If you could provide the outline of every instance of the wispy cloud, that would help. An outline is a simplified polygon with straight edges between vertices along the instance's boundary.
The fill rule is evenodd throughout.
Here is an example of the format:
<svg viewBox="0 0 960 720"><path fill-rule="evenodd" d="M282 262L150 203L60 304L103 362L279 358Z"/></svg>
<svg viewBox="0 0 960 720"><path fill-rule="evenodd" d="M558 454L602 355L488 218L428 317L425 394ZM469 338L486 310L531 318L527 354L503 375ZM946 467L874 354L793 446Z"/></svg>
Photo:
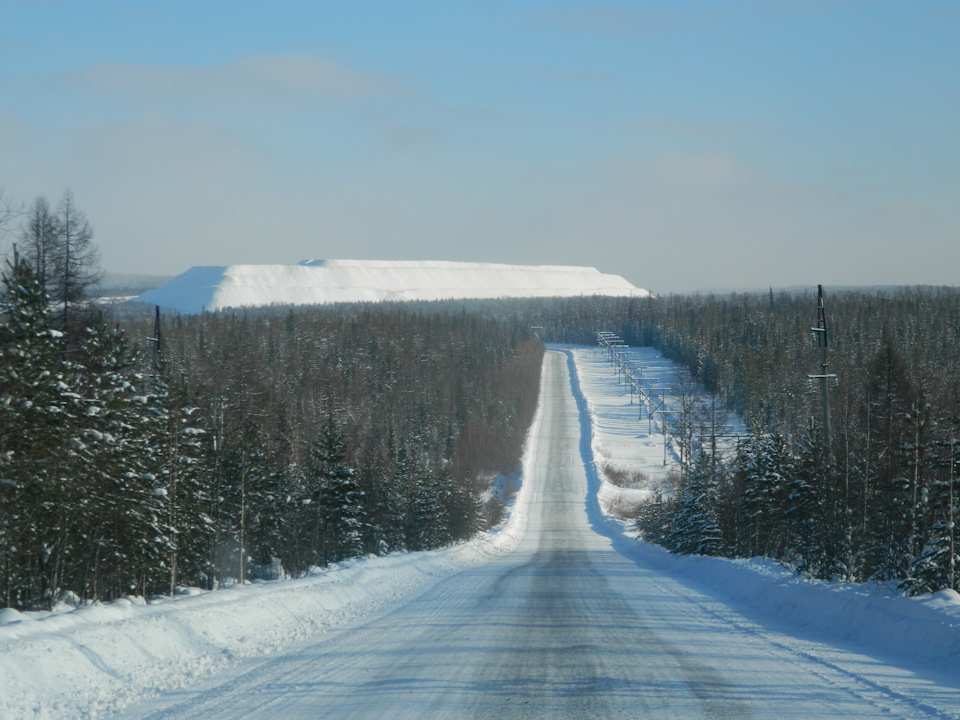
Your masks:
<svg viewBox="0 0 960 720"><path fill-rule="evenodd" d="M324 58L302 54L256 55L213 67L179 67L110 63L98 64L60 75L35 78L21 78L15 81L21 88L30 87L34 90L66 91L149 107L176 105L203 106L213 105L244 108L255 107L295 107L354 103L377 99L410 97L415 94L411 82L403 76L362 71Z"/></svg>
<svg viewBox="0 0 960 720"><path fill-rule="evenodd" d="M740 182L753 177L754 172L732 153L724 151L711 151L697 154L676 152L666 154L656 159L652 167L654 176L666 183L682 187L717 186Z"/></svg>
<svg viewBox="0 0 960 720"><path fill-rule="evenodd" d="M647 160L610 159L594 163L591 169L591 178L600 186L618 185L668 188L672 191L706 191L735 186L742 187L749 183L762 183L759 171L746 163L734 153L726 150L707 150L702 152L676 151L665 152Z"/></svg>

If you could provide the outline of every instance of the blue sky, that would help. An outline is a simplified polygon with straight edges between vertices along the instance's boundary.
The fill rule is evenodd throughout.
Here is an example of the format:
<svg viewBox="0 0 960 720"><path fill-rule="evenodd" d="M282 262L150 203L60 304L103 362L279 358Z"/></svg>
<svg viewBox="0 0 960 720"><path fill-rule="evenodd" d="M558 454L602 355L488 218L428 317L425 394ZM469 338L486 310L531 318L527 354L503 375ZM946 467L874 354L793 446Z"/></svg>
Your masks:
<svg viewBox="0 0 960 720"><path fill-rule="evenodd" d="M957 284L960 264L960 3L919 0L735 0L601 3L553 1L132 2L0 1L0 183L8 200L30 202L40 194L54 202L68 186L94 228L106 270L174 275L196 264L293 263L306 258L437 259L594 266L657 292L800 285Z"/></svg>

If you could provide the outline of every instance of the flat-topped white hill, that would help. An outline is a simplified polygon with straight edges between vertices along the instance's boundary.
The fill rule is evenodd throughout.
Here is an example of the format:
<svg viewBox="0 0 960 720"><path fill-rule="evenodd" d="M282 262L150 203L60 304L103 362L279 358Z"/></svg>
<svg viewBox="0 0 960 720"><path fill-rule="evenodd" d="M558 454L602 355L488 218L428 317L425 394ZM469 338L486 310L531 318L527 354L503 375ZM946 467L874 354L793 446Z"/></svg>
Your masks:
<svg viewBox="0 0 960 720"><path fill-rule="evenodd" d="M603 274L593 267L558 266L527 266L485 263L421 261L313 260L294 265L243 265L194 267L160 287L141 294L135 300L188 314L225 309L277 305L314 305L344 302L361 302L582 296L587 295L627 296L648 296L649 292L634 286L618 275Z"/></svg>

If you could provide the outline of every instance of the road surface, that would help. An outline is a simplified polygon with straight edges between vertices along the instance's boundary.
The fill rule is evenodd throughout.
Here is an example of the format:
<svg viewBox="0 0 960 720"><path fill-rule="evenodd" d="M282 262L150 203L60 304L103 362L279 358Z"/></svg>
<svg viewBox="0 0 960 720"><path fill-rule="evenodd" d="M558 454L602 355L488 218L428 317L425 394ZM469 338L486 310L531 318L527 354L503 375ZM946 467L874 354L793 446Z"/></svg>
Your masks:
<svg viewBox="0 0 960 720"><path fill-rule="evenodd" d="M777 632L769 632L719 601L616 551L611 540L593 529L588 511L587 478L581 453L581 424L564 354L549 352L544 363L542 419L531 442L531 462L525 473L529 501L526 533L515 551L441 579L426 591L352 627L326 634L321 641L241 664L229 672L178 692L167 691L150 704L128 709L125 717L230 719L245 718L669 718L948 718L960 714L958 690L926 681L909 672L845 650Z"/></svg>

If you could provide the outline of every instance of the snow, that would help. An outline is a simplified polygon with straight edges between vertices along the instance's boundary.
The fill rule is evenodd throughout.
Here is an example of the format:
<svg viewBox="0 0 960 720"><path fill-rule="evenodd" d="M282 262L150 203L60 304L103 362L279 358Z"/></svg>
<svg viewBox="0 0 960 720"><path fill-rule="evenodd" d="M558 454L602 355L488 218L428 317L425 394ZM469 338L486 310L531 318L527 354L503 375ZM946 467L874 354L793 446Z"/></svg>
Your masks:
<svg viewBox="0 0 960 720"><path fill-rule="evenodd" d="M141 294L134 300L187 314L226 309L278 305L315 305L342 302L360 302L576 296L586 295L647 296L649 292L634 286L618 275L603 274L593 267L561 266L530 266L483 263L430 261L309 260L296 265L243 265L194 267L160 287Z"/></svg>
<svg viewBox="0 0 960 720"><path fill-rule="evenodd" d="M665 417L668 424L676 422L677 412L650 412L650 407L639 399L630 386L619 382L616 367L601 348L581 348L567 350L576 361L577 373L584 397L584 411L591 419L591 453L599 483L598 491L600 504L607 513L635 517L637 507L658 490L670 491L671 475L679 471L677 447L668 433L666 439L662 427ZM679 384L689 388L691 396L698 392L709 408L709 397L697 389L686 371L676 366L653 348L621 348L622 358L634 368L642 367L645 378L641 384L648 396L653 396L659 408L676 411L681 403L676 390ZM733 452L735 436L746 434L746 428L741 420L718 411L716 415L717 434L725 436L717 442L720 452ZM628 480L616 486L609 478L618 472Z"/></svg>
<svg viewBox="0 0 960 720"><path fill-rule="evenodd" d="M244 660L308 642L316 642L398 605L468 568L489 567L510 557L523 541L535 502L544 502L542 489L534 496L535 479L544 483L532 459L549 436L537 442L544 419L541 399L524 456L523 481L504 526L473 541L439 551L353 559L301 579L240 585L210 593L190 587L173 598L127 598L111 604L41 613L0 610L0 718L103 717L157 694L169 697L215 673L243 666ZM770 712L790 706L794 692L803 700L841 684L852 701L868 700L878 717L897 707L897 717L960 717L960 595L950 590L919 598L906 598L883 586L817 582L797 576L769 561L674 556L656 547L634 541L629 523L600 510L602 466L610 463L643 471L654 484L664 480L663 441L624 411L626 398L613 370L594 349L563 348L579 419L580 449L587 472L586 514L594 532L633 562L636 574L658 573L639 603L654 604L653 590L666 588L679 604L669 607L672 615L688 605L728 629L720 633L741 635L755 643L757 687L761 686L762 670L775 654L788 656L797 677L812 677L780 692L770 691ZM690 638L685 651L717 658L704 615L683 615ZM669 633L665 615L655 634ZM838 648L825 657L822 642Z"/></svg>
<svg viewBox="0 0 960 720"><path fill-rule="evenodd" d="M816 581L801 577L774 562L759 558L734 560L722 558L677 556L655 546L634 541L635 534L628 525L608 512L597 512L591 520L613 538L620 551L639 556L674 576L684 577L752 609L752 614L814 629L818 635L849 638L905 659L943 662L960 671L960 593L945 589L931 596L906 598L892 586ZM643 493L664 485L677 456L668 449L668 465L663 464L663 437L658 430L648 436L646 415L638 422L628 391L616 382L616 372L598 348L565 348L575 374L574 393L580 403L586 431L590 438L591 473L600 504L623 492L602 477L604 463L643 471L651 481ZM629 353L662 376L681 371L652 348L632 348ZM743 423L734 417L724 426L727 431L744 432Z"/></svg>

